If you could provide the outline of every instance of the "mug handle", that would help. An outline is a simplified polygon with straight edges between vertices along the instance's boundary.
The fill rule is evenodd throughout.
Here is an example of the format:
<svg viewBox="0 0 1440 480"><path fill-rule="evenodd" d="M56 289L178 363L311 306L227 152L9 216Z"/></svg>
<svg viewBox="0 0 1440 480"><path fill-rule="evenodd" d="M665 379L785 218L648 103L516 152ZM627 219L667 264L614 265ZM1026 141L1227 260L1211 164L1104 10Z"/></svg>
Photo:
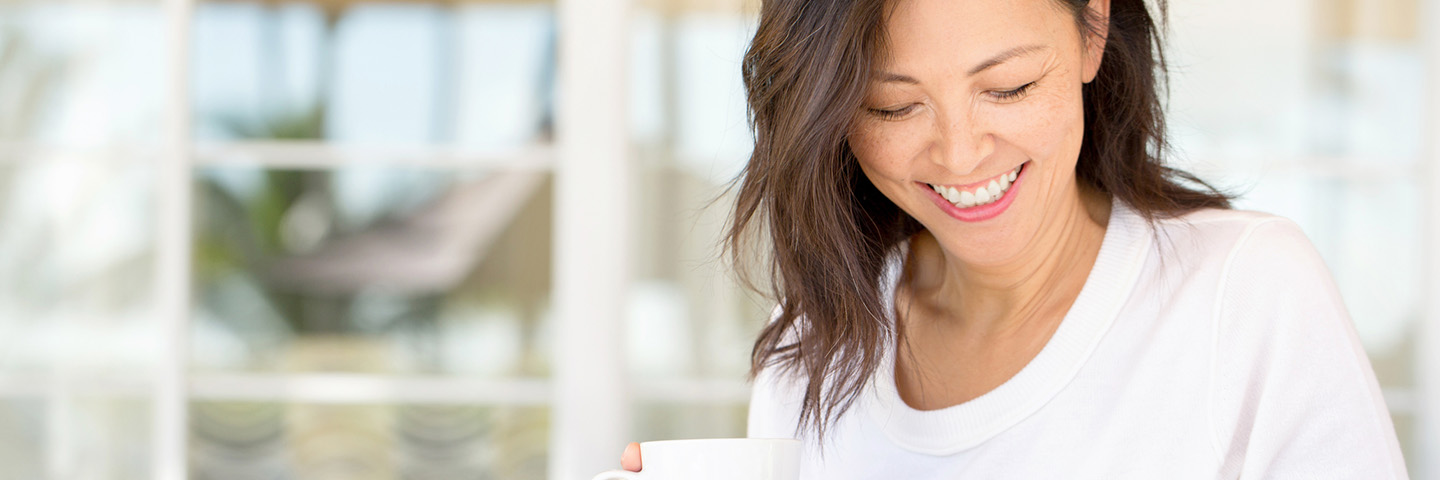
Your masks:
<svg viewBox="0 0 1440 480"><path fill-rule="evenodd" d="M640 480L639 473L623 470L611 470L599 474L591 480Z"/></svg>

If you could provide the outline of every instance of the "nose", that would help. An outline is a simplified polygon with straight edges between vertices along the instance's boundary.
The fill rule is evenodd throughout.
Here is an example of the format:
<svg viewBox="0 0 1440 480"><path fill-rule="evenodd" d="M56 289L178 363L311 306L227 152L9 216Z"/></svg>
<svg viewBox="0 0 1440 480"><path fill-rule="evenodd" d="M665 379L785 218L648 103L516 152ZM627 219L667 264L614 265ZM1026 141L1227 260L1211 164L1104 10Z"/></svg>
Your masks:
<svg viewBox="0 0 1440 480"><path fill-rule="evenodd" d="M944 115L936 124L936 131L930 152L931 161L958 176L966 175L974 171L994 150L995 137L978 123L974 117L966 112Z"/></svg>

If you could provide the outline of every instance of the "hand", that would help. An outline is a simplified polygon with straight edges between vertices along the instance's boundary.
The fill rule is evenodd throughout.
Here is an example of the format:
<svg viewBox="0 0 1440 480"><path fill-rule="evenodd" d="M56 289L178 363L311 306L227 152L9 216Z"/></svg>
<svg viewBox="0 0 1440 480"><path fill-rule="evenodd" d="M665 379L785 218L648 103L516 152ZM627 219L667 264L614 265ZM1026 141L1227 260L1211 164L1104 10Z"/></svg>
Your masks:
<svg viewBox="0 0 1440 480"><path fill-rule="evenodd" d="M632 442L627 445L622 455L621 464L623 469L628 471L637 472L641 471L642 467L640 444Z"/></svg>

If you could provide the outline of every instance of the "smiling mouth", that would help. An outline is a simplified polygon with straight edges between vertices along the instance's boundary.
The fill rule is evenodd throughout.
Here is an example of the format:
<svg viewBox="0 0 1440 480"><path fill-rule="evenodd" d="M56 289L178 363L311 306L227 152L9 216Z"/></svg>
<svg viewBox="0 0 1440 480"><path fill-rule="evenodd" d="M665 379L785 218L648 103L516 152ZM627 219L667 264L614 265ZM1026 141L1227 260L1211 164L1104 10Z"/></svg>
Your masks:
<svg viewBox="0 0 1440 480"><path fill-rule="evenodd" d="M1011 187L1025 165L1023 164L1014 169L984 182L977 183L967 187L959 188L952 186L926 184L942 197L959 208L967 208L986 205L999 201Z"/></svg>

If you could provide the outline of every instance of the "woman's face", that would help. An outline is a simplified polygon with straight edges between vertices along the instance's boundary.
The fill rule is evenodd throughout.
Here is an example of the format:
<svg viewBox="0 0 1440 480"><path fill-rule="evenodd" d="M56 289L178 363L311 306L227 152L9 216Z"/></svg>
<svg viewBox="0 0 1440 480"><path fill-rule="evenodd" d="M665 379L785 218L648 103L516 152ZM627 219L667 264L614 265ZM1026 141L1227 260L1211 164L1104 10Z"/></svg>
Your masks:
<svg viewBox="0 0 1440 480"><path fill-rule="evenodd" d="M1079 196L1074 173L1084 131L1081 86L1095 76L1103 49L1102 40L1083 42L1073 16L1054 0L899 0L887 22L889 54L872 79L864 104L850 128L848 141L865 174L882 193L926 227L952 255L971 265L998 264L1017 257L1037 237L1043 225L1076 211ZM1092 0L1091 7L1108 14L1108 0Z"/></svg>

